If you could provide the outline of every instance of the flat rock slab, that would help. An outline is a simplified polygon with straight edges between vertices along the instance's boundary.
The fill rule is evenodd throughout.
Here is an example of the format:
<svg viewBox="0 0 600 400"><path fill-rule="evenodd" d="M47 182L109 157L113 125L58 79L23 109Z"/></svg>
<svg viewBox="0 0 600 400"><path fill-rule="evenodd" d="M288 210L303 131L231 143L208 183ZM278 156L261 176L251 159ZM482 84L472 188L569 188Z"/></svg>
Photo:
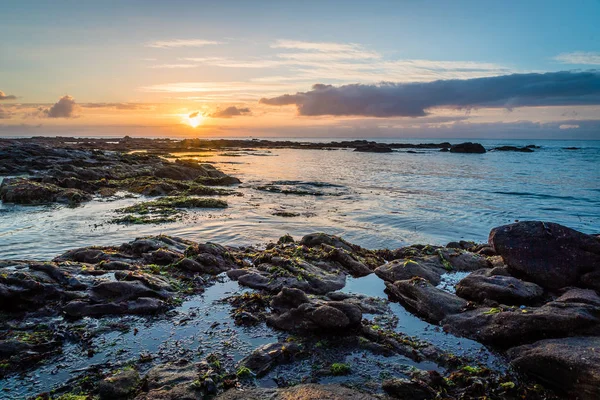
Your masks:
<svg viewBox="0 0 600 400"><path fill-rule="evenodd" d="M540 299L544 292L543 288L534 283L522 281L511 276L499 275L494 275L493 270L480 270L472 273L460 281L455 289L457 295L466 299L478 302L482 302L486 300L492 300L503 304L512 305L529 305Z"/></svg>
<svg viewBox="0 0 600 400"><path fill-rule="evenodd" d="M514 365L523 371L541 380L548 385L562 391L566 391L582 400L600 399L600 337L571 337L569 338L542 340L529 345L519 346L508 351L508 355Z"/></svg>

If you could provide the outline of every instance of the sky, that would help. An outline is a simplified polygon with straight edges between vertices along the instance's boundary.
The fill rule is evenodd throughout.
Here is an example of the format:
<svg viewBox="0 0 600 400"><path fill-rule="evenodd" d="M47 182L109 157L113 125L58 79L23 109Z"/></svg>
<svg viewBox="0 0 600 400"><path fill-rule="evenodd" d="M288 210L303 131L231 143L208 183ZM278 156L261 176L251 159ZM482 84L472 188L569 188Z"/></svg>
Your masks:
<svg viewBox="0 0 600 400"><path fill-rule="evenodd" d="M559 138L600 139L600 0L564 1L399 1L177 1L136 1L4 0L0 2L0 136L61 135L90 136L255 137Z"/></svg>

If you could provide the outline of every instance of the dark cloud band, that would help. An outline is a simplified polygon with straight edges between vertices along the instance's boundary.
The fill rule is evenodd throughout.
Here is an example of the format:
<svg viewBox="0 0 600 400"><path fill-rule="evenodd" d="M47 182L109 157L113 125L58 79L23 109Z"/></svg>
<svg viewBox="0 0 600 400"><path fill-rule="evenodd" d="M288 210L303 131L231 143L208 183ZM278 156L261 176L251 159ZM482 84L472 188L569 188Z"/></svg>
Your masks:
<svg viewBox="0 0 600 400"><path fill-rule="evenodd" d="M300 115L309 116L331 115L338 116L352 116L391 117L397 116L418 117L427 115L429 109L440 107L461 109L465 108L496 107L508 108L528 106L571 105L600 105L600 71L574 72L564 72L519 74L462 80L443 80L419 83L390 83L386 82L375 85L352 84L335 87L331 85L315 84L311 91L260 99L260 103L268 105L296 105Z"/></svg>
<svg viewBox="0 0 600 400"><path fill-rule="evenodd" d="M211 113L210 117L215 118L229 118L237 116L248 115L252 112L249 108L239 108L234 106L230 106L222 110L218 110L212 114Z"/></svg>

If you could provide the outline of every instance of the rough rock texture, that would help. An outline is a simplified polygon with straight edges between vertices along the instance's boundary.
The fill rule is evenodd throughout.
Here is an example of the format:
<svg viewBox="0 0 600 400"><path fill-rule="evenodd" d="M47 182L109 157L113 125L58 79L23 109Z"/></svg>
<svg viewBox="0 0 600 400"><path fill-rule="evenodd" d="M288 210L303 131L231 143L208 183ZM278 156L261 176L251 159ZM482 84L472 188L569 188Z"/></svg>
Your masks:
<svg viewBox="0 0 600 400"><path fill-rule="evenodd" d="M393 297L413 311L419 316L433 323L437 323L449 315L460 313L467 305L467 301L457 296L436 288L427 281L421 278L416 278L409 280L398 281L393 284L386 282L387 289Z"/></svg>
<svg viewBox="0 0 600 400"><path fill-rule="evenodd" d="M248 368L259 377L264 375L275 366L292 362L298 357L301 352L301 349L299 345L295 343L271 343L260 347L239 362L239 367L244 367Z"/></svg>
<svg viewBox="0 0 600 400"><path fill-rule="evenodd" d="M570 392L572 396L584 400L600 399L600 337L571 337L570 338L552 339L539 341L529 345L525 345L513 348L508 353L514 366L558 390Z"/></svg>
<svg viewBox="0 0 600 400"><path fill-rule="evenodd" d="M421 400L426 400L436 398L436 391L424 382L420 381L398 378L394 379L390 379L383 381L382 386L383 390L394 398L402 399Z"/></svg>
<svg viewBox="0 0 600 400"><path fill-rule="evenodd" d="M272 306L276 314L267 317L267 323L281 330L304 332L310 331L318 332L347 334L360 327L362 312L358 306L344 301L333 301L309 300L301 290L289 288L285 288L272 300Z"/></svg>
<svg viewBox="0 0 600 400"><path fill-rule="evenodd" d="M216 400L372 400L381 399L381 397L377 397L338 385L301 384L290 388L280 389L249 389L241 391L232 389L217 397Z"/></svg>
<svg viewBox="0 0 600 400"><path fill-rule="evenodd" d="M140 377L137 371L132 369L120 372L99 382L98 387L99 395L101 400L122 399L127 399L136 391L140 382Z"/></svg>
<svg viewBox="0 0 600 400"><path fill-rule="evenodd" d="M460 281L456 288L456 294L463 298L481 303L486 300L490 300L504 304L511 305L529 305L539 300L543 294L543 289L536 284L520 280L511 276L497 275L498 270L495 268L476 271L472 273Z"/></svg>
<svg viewBox="0 0 600 400"><path fill-rule="evenodd" d="M200 393L190 384L199 378L199 372L196 365L183 359L176 362L162 364L152 368L147 374L145 378L145 392L136 397L137 400L196 400L202 398L202 393Z"/></svg>
<svg viewBox="0 0 600 400"><path fill-rule="evenodd" d="M516 308L481 308L449 316L443 322L444 328L453 333L474 339L483 343L505 348L542 339L579 335L600 335L600 307L589 303L591 299L580 300L579 296L572 296L565 294L565 298L547 303L540 307L534 307L523 310Z"/></svg>
<svg viewBox="0 0 600 400"><path fill-rule="evenodd" d="M516 276L523 276L545 288L556 289L568 286L583 284L582 278L585 274L596 273L600 270L600 241L596 238L555 223L535 221L526 221L494 228L490 233L489 242L496 252L501 255L511 272ZM589 286L594 282L584 280Z"/></svg>
<svg viewBox="0 0 600 400"><path fill-rule="evenodd" d="M437 257L417 257L409 260L399 259L383 265L375 270L375 274L387 282L395 282L401 280L408 280L414 277L419 277L425 279L434 285L438 285L441 280L441 274L445 271L442 266Z"/></svg>

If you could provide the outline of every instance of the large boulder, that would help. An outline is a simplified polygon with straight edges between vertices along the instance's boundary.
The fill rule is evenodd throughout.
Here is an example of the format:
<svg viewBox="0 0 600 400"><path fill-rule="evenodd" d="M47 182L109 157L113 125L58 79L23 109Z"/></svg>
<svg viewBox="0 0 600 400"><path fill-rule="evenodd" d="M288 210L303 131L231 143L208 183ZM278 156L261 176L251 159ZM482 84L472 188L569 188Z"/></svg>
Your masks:
<svg viewBox="0 0 600 400"><path fill-rule="evenodd" d="M467 305L467 301L457 296L434 287L431 283L421 278L414 278L410 280L397 281L393 284L386 282L387 289L392 296L420 317L433 323L437 323L449 315L460 313Z"/></svg>
<svg viewBox="0 0 600 400"><path fill-rule="evenodd" d="M534 283L523 281L513 277L500 274L496 274L497 268L475 271L463 279L457 284L456 291L457 295L466 299L478 302L482 302L489 300L509 305L529 305L539 300L544 292L542 288Z"/></svg>
<svg viewBox="0 0 600 400"><path fill-rule="evenodd" d="M491 232L489 238L489 243L502 258L514 275L520 277L525 277L529 280L547 289L555 289L575 285L582 285L585 281L588 286L593 286L593 279L581 281L584 274L597 273L600 269L600 242L596 237L582 233L555 223L536 221L526 221L494 228Z"/></svg>
<svg viewBox="0 0 600 400"><path fill-rule="evenodd" d="M542 340L529 345L520 346L509 350L508 355L513 365L530 375L539 379L549 386L561 391L568 391L575 399L590 400L600 398L600 337L570 337L568 338Z"/></svg>

